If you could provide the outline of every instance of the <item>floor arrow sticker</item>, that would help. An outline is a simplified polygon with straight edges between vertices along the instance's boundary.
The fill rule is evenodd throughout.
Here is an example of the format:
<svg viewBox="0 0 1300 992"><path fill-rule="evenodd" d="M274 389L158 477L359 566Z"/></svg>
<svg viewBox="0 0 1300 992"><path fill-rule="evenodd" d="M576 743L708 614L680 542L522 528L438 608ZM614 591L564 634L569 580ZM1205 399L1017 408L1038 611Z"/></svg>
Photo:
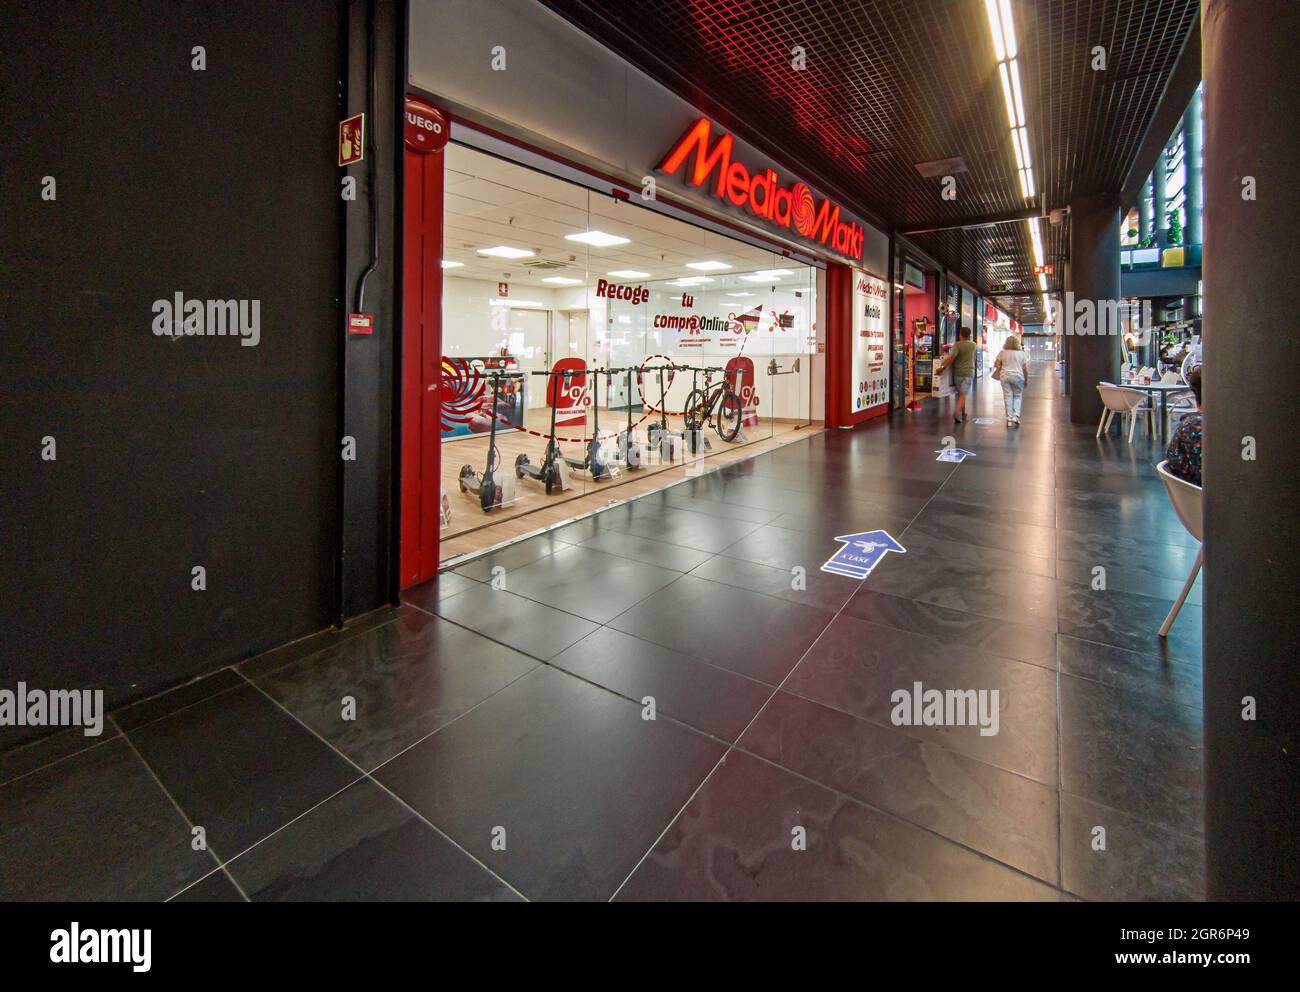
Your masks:
<svg viewBox="0 0 1300 992"><path fill-rule="evenodd" d="M842 547L821 566L821 570L861 580L866 578L887 553L906 553L905 549L886 531L876 530L871 532L835 537L836 541L843 542Z"/></svg>
<svg viewBox="0 0 1300 992"><path fill-rule="evenodd" d="M967 457L975 456L975 452L968 451L958 448L945 448L943 449L936 449L936 453L940 456L935 461L961 463Z"/></svg>

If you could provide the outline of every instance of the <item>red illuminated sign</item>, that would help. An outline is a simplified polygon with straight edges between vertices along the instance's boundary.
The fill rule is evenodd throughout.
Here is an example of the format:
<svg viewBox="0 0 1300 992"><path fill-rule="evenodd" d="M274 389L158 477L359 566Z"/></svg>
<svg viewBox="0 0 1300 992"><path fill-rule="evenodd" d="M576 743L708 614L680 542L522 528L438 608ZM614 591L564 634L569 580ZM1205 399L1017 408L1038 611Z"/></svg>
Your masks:
<svg viewBox="0 0 1300 992"><path fill-rule="evenodd" d="M420 100L407 96L405 103L405 144L407 148L417 153L423 154L439 150L447 144L449 130L446 118L442 111Z"/></svg>
<svg viewBox="0 0 1300 992"><path fill-rule="evenodd" d="M793 229L798 235L854 259L861 259L865 232L859 224L840 220L841 207L827 198L818 205L809 187L801 182L782 187L777 173L771 167L754 171L741 162L732 160L733 136L721 132L710 149L712 124L706 117L695 122L659 166L660 171L673 176L694 156L686 172L686 180L696 187L703 187L710 177L715 177L710 191L716 196L777 226Z"/></svg>

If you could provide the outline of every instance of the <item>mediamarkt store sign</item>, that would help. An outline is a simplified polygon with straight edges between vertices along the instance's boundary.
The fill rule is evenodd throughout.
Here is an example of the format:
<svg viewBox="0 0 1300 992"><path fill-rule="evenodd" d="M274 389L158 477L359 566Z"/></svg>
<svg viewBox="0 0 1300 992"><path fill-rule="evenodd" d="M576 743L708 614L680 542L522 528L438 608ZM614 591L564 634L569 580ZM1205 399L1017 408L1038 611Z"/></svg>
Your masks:
<svg viewBox="0 0 1300 992"><path fill-rule="evenodd" d="M809 187L800 181L784 187L771 167L754 171L741 162L732 160L733 136L721 132L710 149L712 125L706 117L695 122L660 165L660 171L674 176L693 155L685 178L698 188L715 176L711 192L717 197L749 211L772 224L795 231L798 235L856 260L861 260L865 235L861 225L840 220L841 207L827 198L818 205Z"/></svg>

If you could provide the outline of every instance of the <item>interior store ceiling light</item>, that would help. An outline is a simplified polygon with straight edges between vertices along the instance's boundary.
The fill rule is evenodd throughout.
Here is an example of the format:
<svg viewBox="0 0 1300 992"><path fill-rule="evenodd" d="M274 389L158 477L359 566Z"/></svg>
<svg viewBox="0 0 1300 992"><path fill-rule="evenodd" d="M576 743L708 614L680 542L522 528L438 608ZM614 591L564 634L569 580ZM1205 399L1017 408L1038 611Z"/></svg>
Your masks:
<svg viewBox="0 0 1300 992"><path fill-rule="evenodd" d="M751 282L767 282L780 279L786 275L792 274L793 270L785 269L775 269L771 270L764 270L745 275L738 277L743 280Z"/></svg>
<svg viewBox="0 0 1300 992"><path fill-rule="evenodd" d="M685 263L688 268L700 271L718 271L732 268L732 265L715 260L707 260L703 261Z"/></svg>
<svg viewBox="0 0 1300 992"><path fill-rule="evenodd" d="M443 259L441 262L441 268L445 269L463 267L465 263L452 260Z"/></svg>
<svg viewBox="0 0 1300 992"><path fill-rule="evenodd" d="M566 235L565 240L579 242L597 247L607 247L626 244L630 243L630 239L595 230L574 234Z"/></svg>
<svg viewBox="0 0 1300 992"><path fill-rule="evenodd" d="M652 273L631 269L622 269L607 272L606 275L620 278L635 279L648 278Z"/></svg>
<svg viewBox="0 0 1300 992"><path fill-rule="evenodd" d="M559 276L552 276L540 280L544 283L566 286L580 285L585 281L581 279Z"/></svg>
<svg viewBox="0 0 1300 992"><path fill-rule="evenodd" d="M481 255L509 259L517 259L531 257L537 254L533 251L502 245L493 247L477 249L477 253Z"/></svg>
<svg viewBox="0 0 1300 992"><path fill-rule="evenodd" d="M714 282L714 278L702 276L691 276L669 281L668 285L683 286L692 286Z"/></svg>
<svg viewBox="0 0 1300 992"><path fill-rule="evenodd" d="M747 292L732 292L725 294L729 297L741 298L748 297L752 297L754 294Z"/></svg>
<svg viewBox="0 0 1300 992"><path fill-rule="evenodd" d="M548 306L541 301L516 299L510 299L491 299L488 303L492 306L520 308L539 307L537 308Z"/></svg>

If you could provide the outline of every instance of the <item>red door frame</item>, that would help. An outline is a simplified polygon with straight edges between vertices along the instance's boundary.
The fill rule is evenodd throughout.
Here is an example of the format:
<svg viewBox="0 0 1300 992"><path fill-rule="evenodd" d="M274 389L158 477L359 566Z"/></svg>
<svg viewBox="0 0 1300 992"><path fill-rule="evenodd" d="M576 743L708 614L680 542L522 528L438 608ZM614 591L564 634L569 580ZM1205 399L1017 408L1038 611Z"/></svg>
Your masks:
<svg viewBox="0 0 1300 992"><path fill-rule="evenodd" d="M444 153L442 149L422 154L405 149L404 272L401 503L400 582L402 589L435 576L438 572L441 489L441 428L439 383L441 378L442 332L442 286Z"/></svg>

